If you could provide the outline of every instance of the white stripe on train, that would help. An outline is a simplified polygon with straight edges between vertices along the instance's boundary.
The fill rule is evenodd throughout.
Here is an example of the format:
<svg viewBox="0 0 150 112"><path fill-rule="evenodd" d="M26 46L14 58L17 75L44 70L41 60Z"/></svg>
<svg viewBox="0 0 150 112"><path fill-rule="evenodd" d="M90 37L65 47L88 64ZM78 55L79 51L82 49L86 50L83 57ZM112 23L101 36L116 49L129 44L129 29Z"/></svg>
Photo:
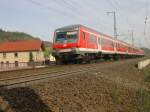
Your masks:
<svg viewBox="0 0 150 112"><path fill-rule="evenodd" d="M122 52L116 51L118 52L113 51L103 50L96 49L82 48L76 48L72 49L63 49L58 51L61 53L66 52L70 52L74 50L76 51L85 52L95 52L93 53L98 52L96 53L101 52L104 54L123 54L136 55L134 54L138 55L142 55L143 54L130 53L126 52Z"/></svg>

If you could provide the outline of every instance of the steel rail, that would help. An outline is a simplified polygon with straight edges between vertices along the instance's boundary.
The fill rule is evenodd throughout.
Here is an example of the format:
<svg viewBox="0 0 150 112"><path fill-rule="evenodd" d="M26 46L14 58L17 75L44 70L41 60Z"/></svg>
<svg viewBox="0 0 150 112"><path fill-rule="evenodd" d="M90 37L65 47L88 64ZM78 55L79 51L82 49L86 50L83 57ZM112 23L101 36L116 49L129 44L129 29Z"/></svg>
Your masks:
<svg viewBox="0 0 150 112"><path fill-rule="evenodd" d="M46 79L54 78L62 76L68 76L68 74L76 74L80 73L87 72L94 70L96 70L99 68L96 66L88 66L90 67L86 67L82 69L78 69L70 72L66 72L62 71L65 73L60 73L60 71L58 72L50 73L46 73L41 75L41 74L30 76L32 75L25 77L26 76L22 77L21 77L5 80L3 80L3 82L0 86L1 87L9 87L13 86L16 87L15 85L25 84L27 83L41 80Z"/></svg>
<svg viewBox="0 0 150 112"><path fill-rule="evenodd" d="M63 70L58 70L58 71L51 71L51 72L49 71L49 72L45 72L45 73L33 74L33 75L28 75L29 73L28 74L25 74L23 76L20 76L18 77L18 76L15 76L16 77L2 78L2 79L0 79L0 82L3 82L3 81L9 81L9 80L13 80L13 79L26 78L26 77L32 77L32 76L44 75L49 73L58 73L58 72L64 72L65 70L68 70L68 68L67 68L68 66L65 66L65 68ZM86 65L78 65L78 66L74 66L73 65L70 67L69 65L69 69L77 69L81 67L84 67L85 68L85 67L88 68L88 67L93 67L99 65L99 64L103 64L104 62L103 63L98 63L95 65L95 63L93 64L93 63L88 64L88 65L86 64ZM63 66L60 66L63 67ZM105 62L106 63L106 62ZM108 63L108 62L107 62ZM72 67L72 68L71 67ZM52 70L53 70L53 69Z"/></svg>

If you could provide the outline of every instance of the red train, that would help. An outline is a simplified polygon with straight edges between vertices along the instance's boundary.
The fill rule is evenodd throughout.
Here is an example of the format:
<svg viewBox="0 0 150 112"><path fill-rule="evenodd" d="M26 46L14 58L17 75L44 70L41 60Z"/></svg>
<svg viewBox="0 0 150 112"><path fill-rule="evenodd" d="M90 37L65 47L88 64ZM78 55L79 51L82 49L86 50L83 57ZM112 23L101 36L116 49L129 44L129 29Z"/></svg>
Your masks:
<svg viewBox="0 0 150 112"><path fill-rule="evenodd" d="M77 62L81 63L83 61L89 62L91 60L102 59L100 58L108 59L112 58L116 59L121 58L140 57L144 56L144 51L133 46L125 42L119 40L114 39L111 37L102 33L101 33L89 28L82 25L70 25L72 26L68 26L57 29L56 30L54 34L53 47L53 55L56 59L57 62L61 62L65 63L70 62Z"/></svg>

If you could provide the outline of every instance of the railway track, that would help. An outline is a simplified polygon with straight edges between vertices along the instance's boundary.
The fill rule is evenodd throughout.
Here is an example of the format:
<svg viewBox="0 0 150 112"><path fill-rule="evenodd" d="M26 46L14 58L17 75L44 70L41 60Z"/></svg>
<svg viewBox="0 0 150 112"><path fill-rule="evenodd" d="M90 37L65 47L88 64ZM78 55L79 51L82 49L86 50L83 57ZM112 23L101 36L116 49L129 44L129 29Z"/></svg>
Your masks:
<svg viewBox="0 0 150 112"><path fill-rule="evenodd" d="M26 85L42 81L46 81L52 78L57 78L66 76L76 74L89 72L97 70L99 70L99 66L105 65L106 64L113 63L113 61L109 61L111 62L105 62L93 64L80 65L74 66L67 65L66 68L64 66L63 69L55 71L51 71L43 73L35 74L30 73L28 74L24 74L23 76L13 77L2 79L0 79L0 87L12 87L12 88L20 86L28 86ZM120 62L121 61L116 61L116 63Z"/></svg>
<svg viewBox="0 0 150 112"><path fill-rule="evenodd" d="M0 75L0 82L6 80L10 80L14 78L14 79L20 77L24 77L36 75L41 74L52 73L50 72L54 73L60 71L58 72L62 72L66 70L68 71L69 70L80 68L91 66L94 66L95 64L99 65L97 64L104 64L113 62L114 61L111 61L107 62L99 62L95 63L83 64L74 64L64 65L66 66L62 65L58 65L47 68L39 68L31 70L23 70L11 72L10 71L8 72L4 72L1 74Z"/></svg>
<svg viewBox="0 0 150 112"><path fill-rule="evenodd" d="M26 86L30 84L42 82L46 81L53 78L57 78L71 75L75 74L86 73L93 71L95 71L99 69L97 65L91 65L87 66L83 68L77 67L77 68L70 71L57 71L45 73L33 75L27 75L19 77L15 77L11 78L3 79L0 80L0 87L14 88L17 87L22 86Z"/></svg>

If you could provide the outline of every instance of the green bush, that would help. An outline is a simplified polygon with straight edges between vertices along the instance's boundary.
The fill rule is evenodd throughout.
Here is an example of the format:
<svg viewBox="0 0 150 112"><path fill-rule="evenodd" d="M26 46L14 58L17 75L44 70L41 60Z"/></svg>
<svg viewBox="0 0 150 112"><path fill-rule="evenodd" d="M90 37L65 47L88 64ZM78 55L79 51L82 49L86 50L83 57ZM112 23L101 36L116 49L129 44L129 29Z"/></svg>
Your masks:
<svg viewBox="0 0 150 112"><path fill-rule="evenodd" d="M150 91L142 90L138 90L137 92L138 104L138 108L139 112L150 112Z"/></svg>
<svg viewBox="0 0 150 112"><path fill-rule="evenodd" d="M150 70L145 70L144 72L145 80L146 82L150 82Z"/></svg>
<svg viewBox="0 0 150 112"><path fill-rule="evenodd" d="M111 94L112 99L113 103L118 104L120 101L119 91L118 91L117 87L114 87Z"/></svg>

